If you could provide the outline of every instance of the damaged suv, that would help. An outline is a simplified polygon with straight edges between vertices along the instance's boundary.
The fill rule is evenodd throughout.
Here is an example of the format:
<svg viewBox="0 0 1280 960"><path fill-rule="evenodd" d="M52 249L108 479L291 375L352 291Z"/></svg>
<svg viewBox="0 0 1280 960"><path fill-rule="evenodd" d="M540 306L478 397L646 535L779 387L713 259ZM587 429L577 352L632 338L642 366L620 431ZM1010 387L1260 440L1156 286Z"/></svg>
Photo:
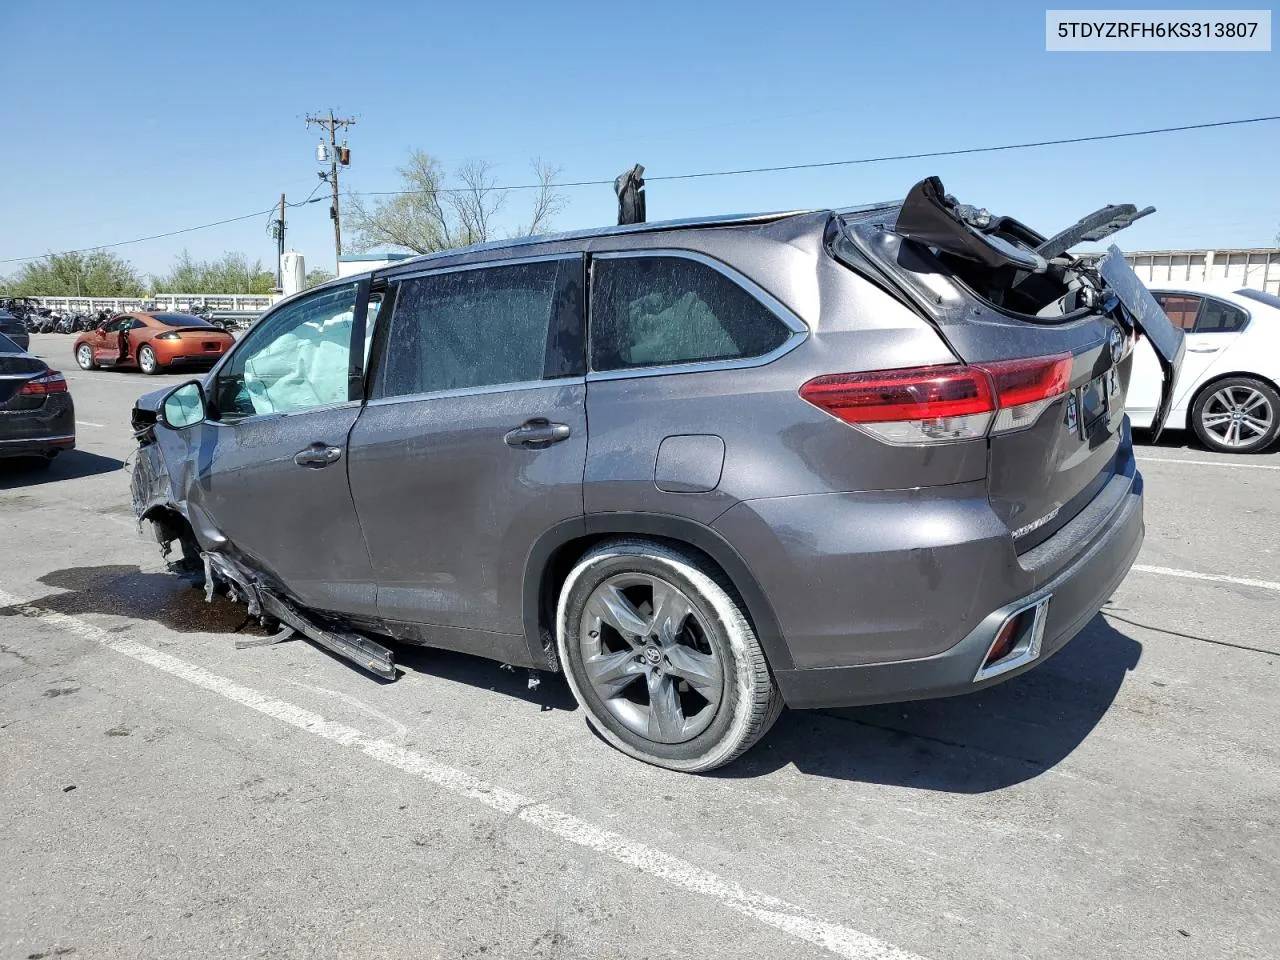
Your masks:
<svg viewBox="0 0 1280 960"><path fill-rule="evenodd" d="M1132 564L1143 539L1142 490L1123 407L1136 335L1147 335L1163 361L1167 390L1181 360L1182 341L1116 249L1094 268L1067 252L1083 240L1099 240L1141 215L1132 206L1104 208L1050 239L1013 220L957 203L934 177L915 186L904 201L857 208L625 226L445 251L329 283L276 305L205 378L140 398L133 417L141 449L134 475L134 506L184 572L247 603L251 613L394 679L394 642L455 649L565 677L595 730L622 752L674 770L705 771L730 761L762 737L780 711L962 694L1019 674L1056 652L1093 617Z"/></svg>

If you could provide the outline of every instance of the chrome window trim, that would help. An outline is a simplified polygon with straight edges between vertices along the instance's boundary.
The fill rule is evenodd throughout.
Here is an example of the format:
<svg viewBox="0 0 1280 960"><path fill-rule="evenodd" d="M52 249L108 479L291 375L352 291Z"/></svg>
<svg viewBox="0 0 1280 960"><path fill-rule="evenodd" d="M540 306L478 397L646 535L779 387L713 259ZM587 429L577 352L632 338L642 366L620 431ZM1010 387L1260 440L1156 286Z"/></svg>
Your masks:
<svg viewBox="0 0 1280 960"><path fill-rule="evenodd" d="M447 266L425 267L411 272L399 273L385 277L387 283L398 283L430 276L469 271L492 269L503 267L564 260L581 260L584 255L581 251L572 251L515 258L485 260Z"/></svg>
<svg viewBox="0 0 1280 960"><path fill-rule="evenodd" d="M692 361L684 363L633 367L603 371L591 369L593 324L591 320L591 285L589 281L588 304L587 382L754 368L769 364L792 351L807 339L810 331L808 325L787 306L749 277L725 263L698 251L675 248L636 248L627 250L592 252L592 260L629 259L651 257L670 257L690 260L711 268L752 296L791 331L791 335L773 350L755 357Z"/></svg>
<svg viewBox="0 0 1280 960"><path fill-rule="evenodd" d="M498 393L525 391L540 388L563 386L580 386L585 384L586 380L585 376L570 376L564 377L460 388L405 395L399 395L367 401L366 406L370 407L390 405L407 402L418 402L459 397L487 395Z"/></svg>

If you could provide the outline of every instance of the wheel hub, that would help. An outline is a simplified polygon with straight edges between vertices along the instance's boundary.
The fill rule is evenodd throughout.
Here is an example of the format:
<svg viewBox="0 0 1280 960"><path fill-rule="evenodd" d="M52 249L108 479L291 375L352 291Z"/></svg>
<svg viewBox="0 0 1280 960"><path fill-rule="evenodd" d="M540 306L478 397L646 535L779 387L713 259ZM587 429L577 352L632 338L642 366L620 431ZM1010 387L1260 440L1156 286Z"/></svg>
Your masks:
<svg viewBox="0 0 1280 960"><path fill-rule="evenodd" d="M644 647L642 655L647 663L651 665L658 665L662 660L664 655L661 649L654 645Z"/></svg>

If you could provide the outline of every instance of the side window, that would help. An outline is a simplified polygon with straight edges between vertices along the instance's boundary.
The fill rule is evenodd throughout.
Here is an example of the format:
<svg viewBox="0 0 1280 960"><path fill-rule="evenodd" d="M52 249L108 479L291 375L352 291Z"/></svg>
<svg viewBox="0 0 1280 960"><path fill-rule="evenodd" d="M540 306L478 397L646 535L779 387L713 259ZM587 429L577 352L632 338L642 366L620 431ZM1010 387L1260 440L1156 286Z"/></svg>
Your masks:
<svg viewBox="0 0 1280 960"><path fill-rule="evenodd" d="M292 412L347 401L353 315L357 289L355 283L317 293L279 308L256 326L236 347L234 352L218 375L214 391L220 416L226 421L264 413Z"/></svg>
<svg viewBox="0 0 1280 960"><path fill-rule="evenodd" d="M146 327L146 323L140 319L135 318L128 326L129 329L140 329Z"/></svg>
<svg viewBox="0 0 1280 960"><path fill-rule="evenodd" d="M591 353L593 370L604 371L694 362L750 358L765 355L788 340L790 329L771 311L725 274L705 264L685 257L655 255L597 258L592 265Z"/></svg>
<svg viewBox="0 0 1280 960"><path fill-rule="evenodd" d="M1195 326L1196 317L1201 301L1200 297L1190 295L1165 293L1154 296L1172 323L1187 332L1191 332Z"/></svg>
<svg viewBox="0 0 1280 960"><path fill-rule="evenodd" d="M504 266L498 265L422 276L400 282L389 319L384 360L379 366L372 395L374 399L540 380L582 371L561 368L557 347L563 274L581 263L576 260L550 260Z"/></svg>
<svg viewBox="0 0 1280 960"><path fill-rule="evenodd" d="M1247 322L1247 314L1242 310L1230 304L1211 298L1206 298L1195 329L1196 333L1230 332L1242 329Z"/></svg>
<svg viewBox="0 0 1280 960"><path fill-rule="evenodd" d="M111 320L102 327L103 332L113 333L117 332L128 326L133 318L125 316L123 317L117 317Z"/></svg>

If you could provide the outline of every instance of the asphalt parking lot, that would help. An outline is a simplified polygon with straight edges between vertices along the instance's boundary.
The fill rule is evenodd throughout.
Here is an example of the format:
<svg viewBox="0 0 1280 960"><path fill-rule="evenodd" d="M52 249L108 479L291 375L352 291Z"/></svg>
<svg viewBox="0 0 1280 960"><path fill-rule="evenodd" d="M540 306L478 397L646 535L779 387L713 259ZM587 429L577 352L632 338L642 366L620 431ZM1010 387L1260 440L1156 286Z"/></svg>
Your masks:
<svg viewBox="0 0 1280 960"><path fill-rule="evenodd" d="M44 472L0 470L0 957L690 957L1007 958L1276 957L1280 933L1280 696L1280 451L1246 458L1207 453L1179 433L1138 451L1147 483L1147 539L1136 567L1098 618L1058 656L1030 674L967 698L822 713L787 712L760 746L718 775L691 778L629 761L590 734L561 679L528 690L524 674L455 653L402 650L402 679L383 685L301 641L237 651L244 609L220 598L213 604L166 572L154 543L136 533L128 494L129 410L136 395L185 378L76 369L69 336L34 336L32 350L66 372L77 406L79 446Z"/></svg>

